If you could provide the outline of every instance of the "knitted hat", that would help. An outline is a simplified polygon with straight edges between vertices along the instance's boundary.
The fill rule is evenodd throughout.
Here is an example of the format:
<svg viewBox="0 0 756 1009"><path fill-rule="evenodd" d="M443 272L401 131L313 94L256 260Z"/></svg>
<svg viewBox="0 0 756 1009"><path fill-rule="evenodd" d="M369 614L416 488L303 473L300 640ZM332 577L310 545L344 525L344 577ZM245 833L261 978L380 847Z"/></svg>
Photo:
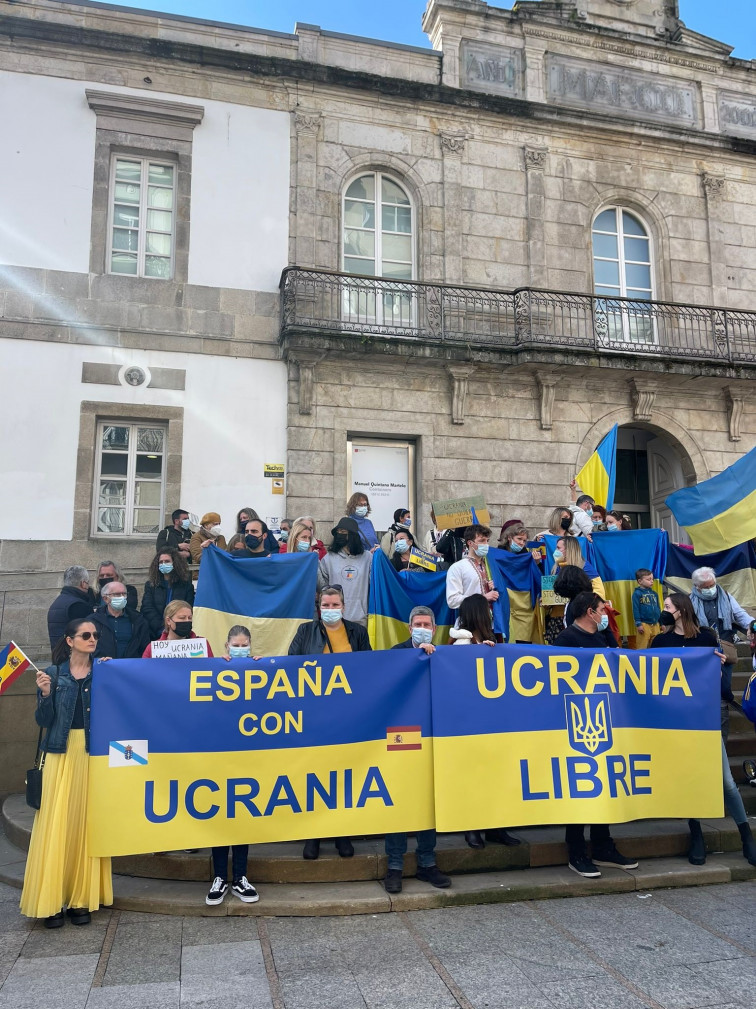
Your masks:
<svg viewBox="0 0 756 1009"><path fill-rule="evenodd" d="M219 525L221 521L221 517L218 513L213 512L204 514L199 525L206 527L211 527L215 525Z"/></svg>

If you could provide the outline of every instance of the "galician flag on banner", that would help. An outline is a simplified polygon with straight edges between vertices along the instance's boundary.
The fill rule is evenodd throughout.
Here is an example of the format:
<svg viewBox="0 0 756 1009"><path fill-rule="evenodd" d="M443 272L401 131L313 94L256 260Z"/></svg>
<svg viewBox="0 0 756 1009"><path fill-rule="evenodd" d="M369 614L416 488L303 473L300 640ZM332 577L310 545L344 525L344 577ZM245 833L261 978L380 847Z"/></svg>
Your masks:
<svg viewBox="0 0 756 1009"><path fill-rule="evenodd" d="M614 505L616 470L617 435L618 426L616 423L601 442L577 475L576 480L582 492L591 496L597 504L608 510L612 509Z"/></svg>

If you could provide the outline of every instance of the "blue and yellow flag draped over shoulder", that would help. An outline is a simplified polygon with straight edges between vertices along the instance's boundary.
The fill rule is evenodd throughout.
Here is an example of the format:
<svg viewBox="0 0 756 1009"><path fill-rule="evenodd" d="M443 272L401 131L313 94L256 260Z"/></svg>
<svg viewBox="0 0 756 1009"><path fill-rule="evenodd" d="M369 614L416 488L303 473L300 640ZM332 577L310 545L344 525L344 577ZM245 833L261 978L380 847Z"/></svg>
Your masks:
<svg viewBox="0 0 756 1009"><path fill-rule="evenodd" d="M632 607L632 595L637 586L635 572L642 567L652 571L654 576L654 589L662 606L662 581L665 575L667 561L668 533L659 529L621 531L617 533L601 532L593 534L593 552L596 568L603 582L607 598L620 613L618 624L622 635L634 635L636 631Z"/></svg>
<svg viewBox="0 0 756 1009"><path fill-rule="evenodd" d="M729 549L756 537L756 447L718 475L693 487L686 487L671 494L666 501L676 520L687 532L697 553L706 554Z"/></svg>
<svg viewBox="0 0 756 1009"><path fill-rule="evenodd" d="M609 510L613 508L616 476L616 458L618 425L615 424L609 433L602 439L597 448L577 475L576 479L582 492L591 496L597 504Z"/></svg>
<svg viewBox="0 0 756 1009"><path fill-rule="evenodd" d="M430 607L435 615L437 627L433 642L444 645L448 640L449 628L454 625L455 615L446 602L446 572L397 572L380 549L374 555L371 570L368 624L369 636L373 649L387 649L409 638L408 622L409 614L414 606L423 605Z"/></svg>
<svg viewBox="0 0 756 1009"><path fill-rule="evenodd" d="M540 571L528 549L519 555L495 548L489 551L488 562L494 584L500 595L492 609L494 616L494 630L503 633L507 642L530 641L534 632L534 609L540 590Z"/></svg>
<svg viewBox="0 0 756 1009"><path fill-rule="evenodd" d="M732 594L742 606L751 609L756 607L756 552L752 543L748 542L729 550L708 554L699 555L686 548L670 544L668 554L666 576L670 584L689 594L692 588L692 572L700 567L712 567L717 574L717 581L724 590Z"/></svg>
<svg viewBox="0 0 756 1009"><path fill-rule="evenodd" d="M299 624L314 618L317 575L317 556L313 554L284 554L258 559L250 558L236 559L213 546L204 551L195 600L193 624L196 633L208 639L215 655L222 655L229 628L237 624L245 625L252 633L252 653L273 656L286 654Z"/></svg>

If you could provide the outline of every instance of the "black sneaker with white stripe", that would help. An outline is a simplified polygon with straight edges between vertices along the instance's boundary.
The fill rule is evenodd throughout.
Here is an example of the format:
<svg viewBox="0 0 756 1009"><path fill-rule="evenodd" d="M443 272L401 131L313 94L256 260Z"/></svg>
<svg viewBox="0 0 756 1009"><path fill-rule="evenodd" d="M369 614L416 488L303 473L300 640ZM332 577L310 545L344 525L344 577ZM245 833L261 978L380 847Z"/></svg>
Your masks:
<svg viewBox="0 0 756 1009"><path fill-rule="evenodd" d="M212 883L210 890L205 899L207 905L218 905L222 903L229 889L227 881L220 877L215 877Z"/></svg>
<svg viewBox="0 0 756 1009"><path fill-rule="evenodd" d="M259 895L254 886L251 885L245 876L233 881L232 892L242 901L246 903L253 903L259 901Z"/></svg>
<svg viewBox="0 0 756 1009"><path fill-rule="evenodd" d="M576 856L571 858L568 864L568 868L586 878L601 878L601 872L595 864L586 855Z"/></svg>

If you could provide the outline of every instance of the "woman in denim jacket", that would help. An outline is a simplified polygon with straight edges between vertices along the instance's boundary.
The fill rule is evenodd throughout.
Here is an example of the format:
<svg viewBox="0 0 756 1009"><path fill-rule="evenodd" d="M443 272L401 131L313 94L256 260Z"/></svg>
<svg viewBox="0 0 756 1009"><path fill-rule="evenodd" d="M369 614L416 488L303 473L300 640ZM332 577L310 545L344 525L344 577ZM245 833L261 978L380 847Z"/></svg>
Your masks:
<svg viewBox="0 0 756 1009"><path fill-rule="evenodd" d="M98 638L97 626L87 617L70 621L52 653L53 664L44 672L37 672L37 723L47 730L41 804L34 821L20 906L21 912L28 917L45 919L45 927L56 928L63 926L65 907L72 924L89 925L90 912L113 901L111 859L90 857L87 842L87 805L92 657Z"/></svg>

